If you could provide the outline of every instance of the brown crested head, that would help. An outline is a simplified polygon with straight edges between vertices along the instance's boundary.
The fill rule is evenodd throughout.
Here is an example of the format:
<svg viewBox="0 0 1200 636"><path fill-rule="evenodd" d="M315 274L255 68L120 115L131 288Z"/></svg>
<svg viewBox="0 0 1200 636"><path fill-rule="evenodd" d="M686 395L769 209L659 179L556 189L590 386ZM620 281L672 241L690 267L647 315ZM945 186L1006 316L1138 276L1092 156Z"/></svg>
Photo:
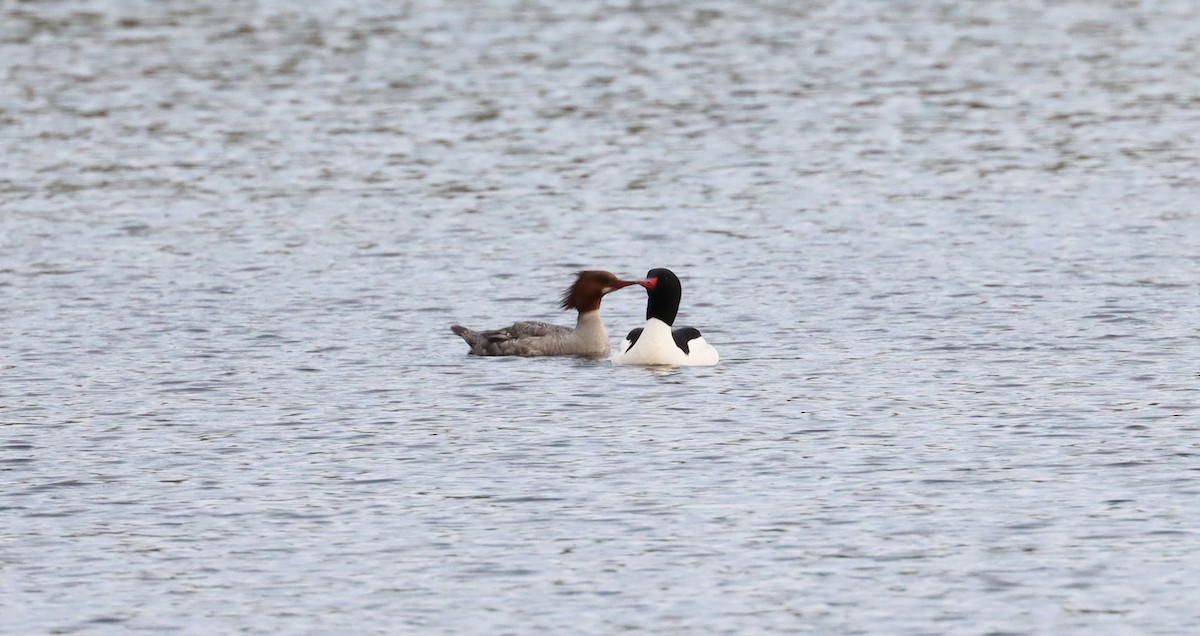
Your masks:
<svg viewBox="0 0 1200 636"><path fill-rule="evenodd" d="M610 272L595 270L579 272L573 285L564 292L561 303L561 308L565 310L575 309L581 312L594 311L600 308L602 296L612 291L635 284L635 281L626 281L619 279Z"/></svg>

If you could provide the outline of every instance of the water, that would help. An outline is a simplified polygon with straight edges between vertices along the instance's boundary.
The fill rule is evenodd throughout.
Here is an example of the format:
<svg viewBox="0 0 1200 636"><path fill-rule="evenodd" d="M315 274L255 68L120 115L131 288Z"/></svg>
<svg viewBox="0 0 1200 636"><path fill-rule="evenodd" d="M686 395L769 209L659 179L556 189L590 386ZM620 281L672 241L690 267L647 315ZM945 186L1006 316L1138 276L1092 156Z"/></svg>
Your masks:
<svg viewBox="0 0 1200 636"><path fill-rule="evenodd" d="M1189 634L1200 630L1200 463L1198 445L1200 201L1200 9L1192 2L441 2L91 2L5 3L0 20L0 633L436 633ZM448 324L491 328L519 318L571 322L554 304L576 269L601 267L632 278L665 265L685 282L681 323L700 327L724 358L718 367L657 372L580 359L470 359ZM640 323L645 295L636 288L610 295L603 310L614 338Z"/></svg>

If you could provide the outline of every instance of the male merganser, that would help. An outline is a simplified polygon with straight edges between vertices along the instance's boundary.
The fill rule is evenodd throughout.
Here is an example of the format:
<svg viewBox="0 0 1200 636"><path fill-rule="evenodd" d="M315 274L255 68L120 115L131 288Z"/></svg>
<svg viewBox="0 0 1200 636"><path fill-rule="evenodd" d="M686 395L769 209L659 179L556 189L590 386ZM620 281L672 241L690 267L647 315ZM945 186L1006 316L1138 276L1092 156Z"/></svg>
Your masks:
<svg viewBox="0 0 1200 636"><path fill-rule="evenodd" d="M678 311L681 295L681 284L676 275L668 269L659 268L648 271L646 279L635 282L647 289L648 297L645 325L630 332L612 359L612 364L705 366L718 364L719 356L715 348L708 344L697 329L690 327L671 329Z"/></svg>
<svg viewBox="0 0 1200 636"><path fill-rule="evenodd" d="M608 271L581 271L573 285L565 291L561 303L563 310L576 309L578 313L575 329L537 321L522 321L501 329L477 332L459 325L452 325L451 330L463 338L471 347L470 354L484 356L538 356L569 355L601 357L611 352L609 338L599 313L602 298L605 294L637 283L633 281L622 281Z"/></svg>

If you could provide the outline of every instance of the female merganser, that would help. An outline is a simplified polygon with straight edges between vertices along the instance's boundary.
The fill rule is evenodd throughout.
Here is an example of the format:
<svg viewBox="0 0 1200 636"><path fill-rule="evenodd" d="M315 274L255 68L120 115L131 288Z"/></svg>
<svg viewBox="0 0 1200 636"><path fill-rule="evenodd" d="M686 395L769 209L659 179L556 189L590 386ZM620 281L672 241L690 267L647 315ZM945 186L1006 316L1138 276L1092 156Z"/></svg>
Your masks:
<svg viewBox="0 0 1200 636"><path fill-rule="evenodd" d="M522 321L501 329L477 332L459 325L452 325L451 330L463 338L471 347L470 354L484 356L538 356L569 355L601 357L611 352L609 338L599 313L602 298L605 294L637 283L633 281L622 281L608 271L581 271L573 285L565 291L561 303L563 310L576 309L578 313L575 329L537 321Z"/></svg>
<svg viewBox="0 0 1200 636"><path fill-rule="evenodd" d="M658 268L648 271L646 279L635 282L647 289L648 297L645 325L630 332L612 359L612 364L708 366L718 364L719 356L715 348L708 344L696 328L684 327L672 330L681 299L681 284L676 275L668 269Z"/></svg>

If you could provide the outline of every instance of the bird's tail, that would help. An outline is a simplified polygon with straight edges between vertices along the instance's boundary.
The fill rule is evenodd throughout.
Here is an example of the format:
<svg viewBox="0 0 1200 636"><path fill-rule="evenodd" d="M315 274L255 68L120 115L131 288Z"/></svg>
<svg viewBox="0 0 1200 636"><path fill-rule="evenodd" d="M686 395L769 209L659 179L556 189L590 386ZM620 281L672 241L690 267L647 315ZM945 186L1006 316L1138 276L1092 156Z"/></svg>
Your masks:
<svg viewBox="0 0 1200 636"><path fill-rule="evenodd" d="M481 337L479 333L468 328L456 324L451 326L451 331L461 337L470 345L474 347Z"/></svg>

